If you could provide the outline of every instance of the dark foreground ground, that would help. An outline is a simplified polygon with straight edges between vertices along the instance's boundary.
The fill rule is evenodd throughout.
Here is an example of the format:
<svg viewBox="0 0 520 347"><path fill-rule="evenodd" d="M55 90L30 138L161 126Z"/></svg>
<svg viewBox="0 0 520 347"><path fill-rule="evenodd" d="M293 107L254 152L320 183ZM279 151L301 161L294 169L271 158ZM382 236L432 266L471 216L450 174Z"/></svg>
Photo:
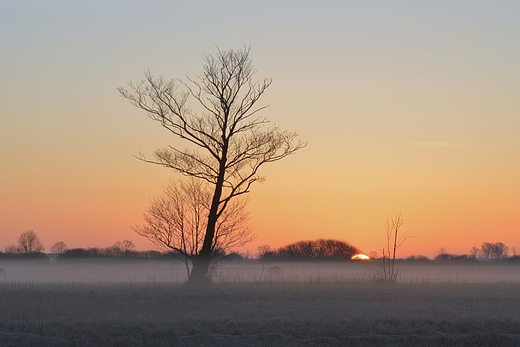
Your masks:
<svg viewBox="0 0 520 347"><path fill-rule="evenodd" d="M195 290L162 283L74 284L0 283L0 346L438 346L520 346L520 284L431 284L409 283L400 284L362 283L345 284L317 283L277 283L219 284L204 290Z"/></svg>

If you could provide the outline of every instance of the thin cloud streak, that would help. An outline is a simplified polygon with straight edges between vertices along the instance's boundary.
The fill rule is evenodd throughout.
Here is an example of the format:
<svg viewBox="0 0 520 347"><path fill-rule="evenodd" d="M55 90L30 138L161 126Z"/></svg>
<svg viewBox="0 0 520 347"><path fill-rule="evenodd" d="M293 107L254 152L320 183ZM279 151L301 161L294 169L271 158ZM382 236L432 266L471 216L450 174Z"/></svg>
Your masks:
<svg viewBox="0 0 520 347"><path fill-rule="evenodd" d="M454 147L469 146L468 144L462 143L441 142L422 141L417 142L415 141L410 143L421 146L438 147Z"/></svg>

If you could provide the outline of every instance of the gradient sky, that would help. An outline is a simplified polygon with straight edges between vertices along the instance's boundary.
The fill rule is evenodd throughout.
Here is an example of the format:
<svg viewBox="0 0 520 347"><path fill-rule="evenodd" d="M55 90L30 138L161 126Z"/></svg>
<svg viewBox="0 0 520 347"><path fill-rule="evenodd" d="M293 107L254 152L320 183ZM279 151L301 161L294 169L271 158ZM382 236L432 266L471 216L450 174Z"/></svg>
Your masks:
<svg viewBox="0 0 520 347"><path fill-rule="evenodd" d="M0 250L16 242L19 233L33 228L47 247L60 240L70 247L107 247L120 240L133 240L140 249L151 249L150 244L130 230L141 218L150 198L161 193L163 186L176 175L170 170L144 163L132 157L140 152L151 154L156 147L183 144L118 95L116 88L141 79L146 69L169 78L199 74L204 54L251 44L257 79L272 77L273 83L260 103L271 106L262 113L280 127L297 131L309 146L297 154L263 169L268 181L253 187L249 205L257 238L245 249L255 253L257 245L266 244L276 247L303 239L330 238L344 239L368 253L385 247L385 220L401 211L404 222L402 232L411 237L401 248L401 256L421 254L434 257L442 246L449 253L463 254L484 242L502 242L511 247L520 245L520 1L254 1L117 1L19 0L0 3L0 182Z"/></svg>

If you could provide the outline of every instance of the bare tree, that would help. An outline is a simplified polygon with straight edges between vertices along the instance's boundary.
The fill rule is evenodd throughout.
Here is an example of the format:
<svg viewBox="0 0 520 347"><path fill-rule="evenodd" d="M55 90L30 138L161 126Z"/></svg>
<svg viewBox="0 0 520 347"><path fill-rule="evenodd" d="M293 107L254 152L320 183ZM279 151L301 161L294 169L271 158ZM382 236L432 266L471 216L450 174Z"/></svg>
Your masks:
<svg viewBox="0 0 520 347"><path fill-rule="evenodd" d="M494 243L484 242L481 247L481 253L484 258L493 259L501 259L507 257L509 249L506 245L501 242Z"/></svg>
<svg viewBox="0 0 520 347"><path fill-rule="evenodd" d="M132 241L128 240L124 240L122 241L118 241L113 245L105 250L105 253L110 256L129 256L133 253L135 252L135 245Z"/></svg>
<svg viewBox="0 0 520 347"><path fill-rule="evenodd" d="M214 251L217 221L223 216L233 198L249 192L253 183L264 180L258 171L264 164L280 160L304 147L305 143L301 142L295 132L283 131L275 126L269 126L270 122L257 114L266 106L256 107L257 102L271 84L271 79L265 79L261 82L253 80L254 69L249 55L250 47L239 50L219 51L216 55L206 55L201 75L196 78L187 77L187 82L180 80L166 80L161 77L155 79L149 71L145 75L145 80L135 84L130 81L128 89L118 88L121 95L133 105L145 111L151 119L157 121L176 137L182 139L189 147L183 150L172 146L168 148L155 150L155 159L148 159L140 155L141 160L171 168L182 174L203 180L213 185L210 208L201 246L193 260L193 270L189 279L189 283L200 284L209 281L207 276L211 255ZM199 112L187 104L192 99Z"/></svg>
<svg viewBox="0 0 520 347"><path fill-rule="evenodd" d="M257 254L258 258L266 258L273 255L273 251L269 245L265 244L258 246L257 249L258 253Z"/></svg>
<svg viewBox="0 0 520 347"><path fill-rule="evenodd" d="M147 238L153 243L168 251L185 262L188 278L192 273L190 266L199 255L203 244L211 205L211 189L205 182L193 179L176 183L172 181L166 188L163 196L157 197L152 200L144 217L145 224L134 227L136 233ZM211 247L210 259L235 247L241 246L252 240L253 236L252 232L248 225L249 217L245 210L246 201L242 198L238 198L229 203L227 207L218 220L215 227L215 233Z"/></svg>
<svg viewBox="0 0 520 347"><path fill-rule="evenodd" d="M480 249L477 247L472 247L470 250L470 257L473 258L477 258L480 253Z"/></svg>
<svg viewBox="0 0 520 347"><path fill-rule="evenodd" d="M39 253L44 251L44 247L37 235L33 230L28 230L20 235L18 241L18 248L20 253L28 255L31 254Z"/></svg>
<svg viewBox="0 0 520 347"><path fill-rule="evenodd" d="M60 242L56 242L53 246L51 246L49 250L53 253L57 255L61 255L65 253L68 249L68 248L64 242L62 241L58 241Z"/></svg>
<svg viewBox="0 0 520 347"><path fill-rule="evenodd" d="M130 240L123 240L121 243L120 248L122 252L126 257L134 252L135 252L135 244Z"/></svg>
<svg viewBox="0 0 520 347"><path fill-rule="evenodd" d="M509 247L504 244L505 243L499 242L497 243L495 243L495 251L494 255L496 259L506 258L508 255L509 251Z"/></svg>
<svg viewBox="0 0 520 347"><path fill-rule="evenodd" d="M380 269L381 273L380 276L383 281L390 282L395 282L397 278L399 270L395 265L396 255L397 249L409 238L404 236L400 237L398 234L403 222L400 212L396 217L388 220L386 225L387 247L382 249L381 253L380 264L381 268Z"/></svg>

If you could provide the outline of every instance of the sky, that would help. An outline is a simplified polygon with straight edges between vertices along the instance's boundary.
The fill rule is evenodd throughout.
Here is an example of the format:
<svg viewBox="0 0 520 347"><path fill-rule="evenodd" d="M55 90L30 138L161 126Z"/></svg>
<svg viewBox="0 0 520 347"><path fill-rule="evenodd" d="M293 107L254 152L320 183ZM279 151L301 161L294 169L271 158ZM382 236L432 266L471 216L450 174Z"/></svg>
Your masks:
<svg viewBox="0 0 520 347"><path fill-rule="evenodd" d="M367 253L380 251L386 244L385 222L400 213L404 222L400 232L409 237L399 250L397 256L424 255L434 258L442 247L446 253L463 254L485 242L501 242L520 249L520 56L520 1L370 1L153 1L118 0L114 1L19 0L0 3L0 181L0 250L13 243L24 230L34 230L47 248L61 240L71 247L107 247L120 240L132 240L140 250L151 249L151 243L134 233L131 227L140 223L150 199L160 194L170 179L180 179L172 170L140 162L133 156L170 145L184 145L117 94L116 88L142 79L146 70L171 79L200 73L204 54L250 46L257 79L272 78L273 82L259 103L270 106L261 114L284 129L297 131L308 147L282 161L262 167L267 180L251 189L248 206L256 240L238 251L254 253L259 245L267 244L275 248L300 240L324 238L343 239Z"/></svg>

